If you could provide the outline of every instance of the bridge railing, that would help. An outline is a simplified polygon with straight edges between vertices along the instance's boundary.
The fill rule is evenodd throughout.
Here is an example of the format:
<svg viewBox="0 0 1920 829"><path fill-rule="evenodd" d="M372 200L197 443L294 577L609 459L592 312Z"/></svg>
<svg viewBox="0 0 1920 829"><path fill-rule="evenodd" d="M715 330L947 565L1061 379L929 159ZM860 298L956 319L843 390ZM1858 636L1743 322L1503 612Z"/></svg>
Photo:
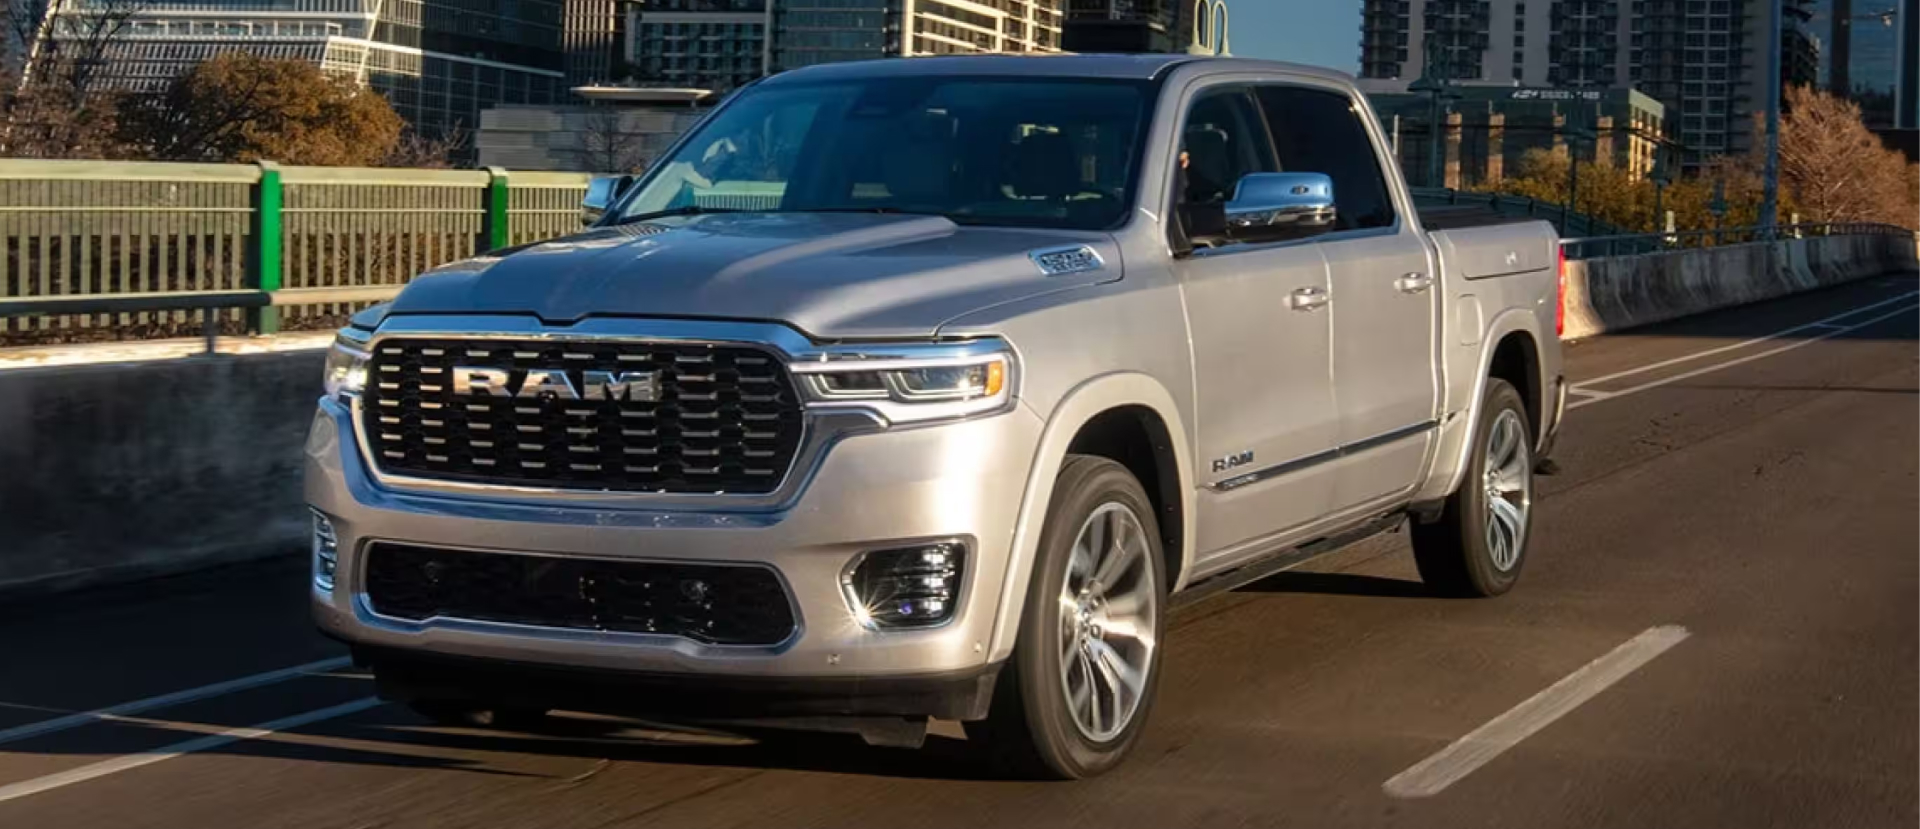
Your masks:
<svg viewBox="0 0 1920 829"><path fill-rule="evenodd" d="M1874 223L1801 223L1775 226L1770 228L1753 226L1682 231L1671 233L1616 234L1564 239L1561 246L1568 259L1626 256L1694 248L1838 236L1880 236L1915 237L1915 230L1894 225Z"/></svg>
<svg viewBox="0 0 1920 829"><path fill-rule="evenodd" d="M166 337L210 331L233 334L336 327L354 308L390 297L414 274L485 250L558 236L579 228L579 203L589 177L583 174L510 171L341 168L74 161L0 160L0 345Z"/></svg>
<svg viewBox="0 0 1920 829"><path fill-rule="evenodd" d="M1580 237L1610 235L1624 233L1624 229L1584 214L1574 213L1564 204L1520 196L1442 188L1409 188L1417 208L1483 208L1505 216L1535 218L1552 223L1563 237Z"/></svg>

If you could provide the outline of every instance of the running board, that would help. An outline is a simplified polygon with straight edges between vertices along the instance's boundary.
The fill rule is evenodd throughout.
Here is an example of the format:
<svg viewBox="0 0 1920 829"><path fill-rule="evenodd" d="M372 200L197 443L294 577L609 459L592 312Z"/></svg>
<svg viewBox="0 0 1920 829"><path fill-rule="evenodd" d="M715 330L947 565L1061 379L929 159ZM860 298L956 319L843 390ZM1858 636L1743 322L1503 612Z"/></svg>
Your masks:
<svg viewBox="0 0 1920 829"><path fill-rule="evenodd" d="M1296 567L1314 559L1382 533L1397 529L1406 519L1405 512L1395 512L1377 518L1352 530L1315 540L1296 547L1277 550L1232 570L1208 577L1170 598L1170 608L1179 609Z"/></svg>

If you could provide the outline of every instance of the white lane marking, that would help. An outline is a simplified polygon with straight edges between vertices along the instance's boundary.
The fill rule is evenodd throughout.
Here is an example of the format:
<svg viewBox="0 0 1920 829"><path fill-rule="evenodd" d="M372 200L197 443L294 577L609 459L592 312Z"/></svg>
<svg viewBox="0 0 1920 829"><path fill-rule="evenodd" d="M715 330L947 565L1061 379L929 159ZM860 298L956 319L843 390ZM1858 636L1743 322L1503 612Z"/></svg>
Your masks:
<svg viewBox="0 0 1920 829"><path fill-rule="evenodd" d="M37 722L0 731L0 744L56 732L151 710L213 697L296 678L300 676L342 668L351 664L351 658L338 657L216 683Z"/></svg>
<svg viewBox="0 0 1920 829"><path fill-rule="evenodd" d="M1683 626L1660 626L1649 629L1464 736L1437 753L1384 782L1382 791L1396 798L1421 798L1438 794L1521 741L1543 729L1690 636Z"/></svg>
<svg viewBox="0 0 1920 829"><path fill-rule="evenodd" d="M0 787L0 803L161 762L187 754L206 750L239 741L258 738L269 734L363 711L382 704L377 698L368 697L346 703L282 718L247 727L235 728L157 748L147 752L122 756L54 774Z"/></svg>
<svg viewBox="0 0 1920 829"><path fill-rule="evenodd" d="M1607 393L1605 397L1590 398L1569 403L1567 408L1571 410L1604 401L1639 393L1670 384L1792 351L1855 330L1873 325L1885 320L1914 312L1920 305L1912 305L1857 323L1824 331L1819 335L1795 341L1785 346L1696 369L1636 386Z"/></svg>
<svg viewBox="0 0 1920 829"><path fill-rule="evenodd" d="M1732 344L1628 369L1599 377L1582 380L1579 385L1592 385L1692 361L1698 359L1745 348L1815 328L1842 329L1835 321L1867 311L1920 296L1920 291L1914 291L1863 306L1820 320L1795 326L1759 337Z"/></svg>

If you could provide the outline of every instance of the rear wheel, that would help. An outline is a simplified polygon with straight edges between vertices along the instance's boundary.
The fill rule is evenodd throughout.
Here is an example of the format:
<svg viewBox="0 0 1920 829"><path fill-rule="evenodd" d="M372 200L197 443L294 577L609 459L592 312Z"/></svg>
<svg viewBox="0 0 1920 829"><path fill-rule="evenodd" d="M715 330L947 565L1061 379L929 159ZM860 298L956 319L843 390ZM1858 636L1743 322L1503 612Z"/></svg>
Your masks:
<svg viewBox="0 0 1920 829"><path fill-rule="evenodd" d="M1074 779L1095 776L1121 763L1141 731L1155 693L1166 579L1155 515L1142 487L1126 468L1106 458L1070 455L1057 478L1012 658L1000 681L988 721L968 724L969 738L989 740L992 750L1013 770L1029 776Z"/></svg>
<svg viewBox="0 0 1920 829"><path fill-rule="evenodd" d="M1524 562L1531 528L1533 485L1532 439L1522 398L1510 383L1494 377L1488 381L1466 473L1459 489L1447 500L1439 520L1413 527L1412 538L1419 573L1430 588L1445 595L1476 597L1503 595L1516 583Z"/></svg>

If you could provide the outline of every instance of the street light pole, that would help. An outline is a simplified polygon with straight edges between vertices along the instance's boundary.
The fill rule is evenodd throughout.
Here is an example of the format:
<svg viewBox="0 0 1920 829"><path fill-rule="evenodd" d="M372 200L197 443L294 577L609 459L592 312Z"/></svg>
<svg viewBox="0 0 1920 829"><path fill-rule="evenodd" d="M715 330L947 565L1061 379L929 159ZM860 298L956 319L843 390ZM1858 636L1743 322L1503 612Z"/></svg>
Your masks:
<svg viewBox="0 0 1920 829"><path fill-rule="evenodd" d="M1769 231L1777 226L1779 174L1779 141L1782 88L1782 0L1767 0L1769 29L1770 35L1767 47L1766 150L1763 195L1758 224Z"/></svg>

